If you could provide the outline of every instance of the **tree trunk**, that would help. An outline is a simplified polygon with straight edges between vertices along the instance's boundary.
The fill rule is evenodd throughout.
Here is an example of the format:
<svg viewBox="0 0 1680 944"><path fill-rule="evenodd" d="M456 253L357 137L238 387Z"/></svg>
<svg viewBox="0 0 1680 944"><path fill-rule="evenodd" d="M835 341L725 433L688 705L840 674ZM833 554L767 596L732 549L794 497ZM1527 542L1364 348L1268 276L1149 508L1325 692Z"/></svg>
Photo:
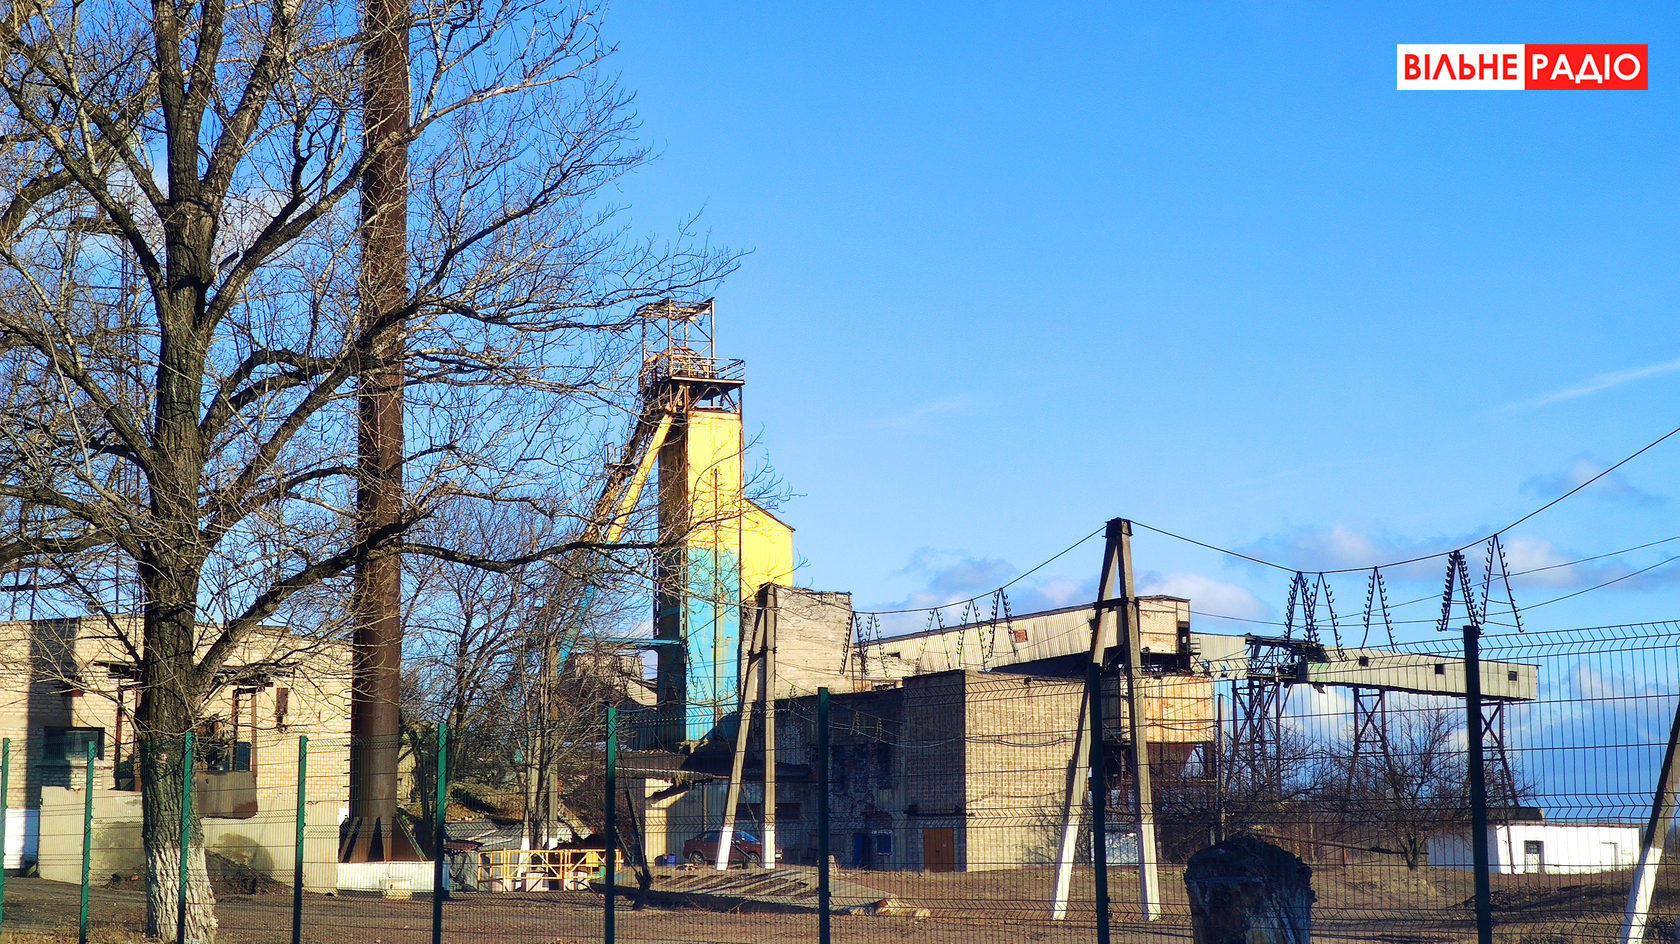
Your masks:
<svg viewBox="0 0 1680 944"><path fill-rule="evenodd" d="M653 878L647 855L642 826L636 811L636 803L630 791L627 787L623 792L623 797L626 814L625 818L629 828L620 835L620 846L625 852L637 880L637 890L633 902L633 910L640 911L644 909Z"/></svg>
<svg viewBox="0 0 1680 944"><path fill-rule="evenodd" d="M142 835L146 856L146 936L176 942L179 925L180 830L182 805L182 738L152 737L139 741L143 819ZM185 940L197 944L213 944L218 924L214 911L214 898L206 867L201 818L194 808L190 821L187 917Z"/></svg>
<svg viewBox="0 0 1680 944"><path fill-rule="evenodd" d="M195 520L189 515L178 515L177 540L150 549L153 556L142 562L141 578L145 594L140 696L135 713L135 735L138 746L138 778L142 799L142 841L146 854L147 936L175 942L179 926L179 892L184 734L194 728L206 694L205 681L215 671L198 663L196 595L204 556L197 553ZM195 803L189 824L189 869L186 940L202 944L213 944L217 927L213 894L206 869L200 813ZM167 490L154 488L154 512L167 521L164 510L197 507L189 499L170 502Z"/></svg>

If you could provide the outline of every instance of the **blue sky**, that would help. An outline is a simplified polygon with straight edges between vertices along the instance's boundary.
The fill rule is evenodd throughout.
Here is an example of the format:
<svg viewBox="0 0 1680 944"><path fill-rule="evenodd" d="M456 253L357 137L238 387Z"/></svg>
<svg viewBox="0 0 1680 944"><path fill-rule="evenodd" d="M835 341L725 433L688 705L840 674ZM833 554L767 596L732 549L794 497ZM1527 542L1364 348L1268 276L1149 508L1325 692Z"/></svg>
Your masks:
<svg viewBox="0 0 1680 944"><path fill-rule="evenodd" d="M1357 12L1296 5L749 4L637 2L611 8L605 26L659 159L623 185L635 224L657 232L698 209L714 241L751 252L717 295L722 352L748 360L747 414L761 451L796 495L779 512L796 527L801 584L852 591L860 608L943 602L997 586L1119 515L1307 569L1370 564L1453 546L1502 525L1680 423L1680 340L1677 335L1680 116L1673 5L1362 5ZM1392 57L1396 42L1648 42L1653 86L1645 93L1395 92ZM1680 536L1680 436L1506 537L1517 570ZM1278 619L1288 577L1142 532L1135 551L1143 589L1187 593L1199 612ZM1680 617L1680 564L1532 612L1531 624L1569 626ZM1680 554L1680 541L1520 580L1519 602L1536 603ZM1101 548L1094 540L1021 583L1016 606L1089 600ZM1439 590L1438 564L1390 575L1396 602ZM1358 609L1365 588L1357 576L1335 586L1342 611ZM1197 616L1199 629L1242 626Z"/></svg>

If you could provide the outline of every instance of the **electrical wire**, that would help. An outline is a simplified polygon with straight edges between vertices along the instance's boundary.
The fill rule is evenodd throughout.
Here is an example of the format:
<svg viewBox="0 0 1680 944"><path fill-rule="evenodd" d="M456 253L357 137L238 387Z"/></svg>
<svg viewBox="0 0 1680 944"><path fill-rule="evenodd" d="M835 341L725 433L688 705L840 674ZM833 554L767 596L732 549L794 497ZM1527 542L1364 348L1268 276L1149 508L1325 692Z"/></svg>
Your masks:
<svg viewBox="0 0 1680 944"><path fill-rule="evenodd" d="M900 608L894 609L866 610L853 609L851 612L867 616L872 615L876 616L934 612L979 601L990 597L1000 591L1008 589L1091 540L1106 529L1106 523L1030 569L1018 575L1000 586L970 597L930 606ZM839 604L829 604L839 608Z"/></svg>
<svg viewBox="0 0 1680 944"><path fill-rule="evenodd" d="M1656 563L1632 572L1605 581L1597 585L1579 590L1538 603L1525 606L1524 610L1532 610L1598 590L1643 574L1674 562L1680 559L1680 555L1674 555Z"/></svg>
<svg viewBox="0 0 1680 944"><path fill-rule="evenodd" d="M1512 578L1584 564L1674 542L1680 540L1680 534L1612 551L1592 555L1565 562L1545 565L1511 573ZM1527 610L1603 588L1665 565L1680 558L1676 555L1645 568L1554 599L1523 607ZM1267 626L1285 626L1285 622L1210 612L1192 608L1190 612L1195 616ZM1406 601L1389 605L1392 611L1426 602L1439 602L1441 594L1433 593ZM1397 625L1432 623L1435 619L1392 620Z"/></svg>
<svg viewBox="0 0 1680 944"><path fill-rule="evenodd" d="M1655 447L1680 433L1680 427L1675 427L1581 483L1523 515L1502 528L1451 549L1378 564L1364 564L1356 567L1316 570L1294 567L1196 539L1134 520L1132 525L1178 540L1226 555L1289 573L1313 573L1326 575L1365 572L1374 568L1385 569L1433 560L1470 549L1521 525L1599 481Z"/></svg>

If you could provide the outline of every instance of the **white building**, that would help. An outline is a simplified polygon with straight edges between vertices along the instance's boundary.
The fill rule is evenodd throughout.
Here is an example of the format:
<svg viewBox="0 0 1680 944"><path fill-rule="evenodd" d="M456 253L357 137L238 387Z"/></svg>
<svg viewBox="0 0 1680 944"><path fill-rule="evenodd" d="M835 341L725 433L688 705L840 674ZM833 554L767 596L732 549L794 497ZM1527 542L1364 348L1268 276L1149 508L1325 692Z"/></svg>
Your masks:
<svg viewBox="0 0 1680 944"><path fill-rule="evenodd" d="M1491 873L1500 874L1550 874L1593 873L1633 867L1638 861L1642 827L1618 824L1514 822L1489 824L1488 855ZM1434 867L1464 869L1473 868L1472 844L1468 828L1433 833L1428 842L1429 863Z"/></svg>

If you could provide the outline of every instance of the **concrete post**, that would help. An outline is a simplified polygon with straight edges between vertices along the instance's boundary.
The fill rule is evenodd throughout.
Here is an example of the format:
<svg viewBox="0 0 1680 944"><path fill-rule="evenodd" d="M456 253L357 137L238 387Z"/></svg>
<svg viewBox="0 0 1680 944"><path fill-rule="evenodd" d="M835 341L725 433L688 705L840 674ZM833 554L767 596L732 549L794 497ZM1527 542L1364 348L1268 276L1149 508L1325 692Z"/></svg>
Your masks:
<svg viewBox="0 0 1680 944"><path fill-rule="evenodd" d="M1680 751L1680 706L1677 707L1656 789L1653 796L1651 815L1644 834L1641 854L1630 890L1620 940L1621 944L1642 944L1655 890L1658 868L1664 853L1667 834L1673 824L1677 792L1680 792L1680 763L1676 760Z"/></svg>

